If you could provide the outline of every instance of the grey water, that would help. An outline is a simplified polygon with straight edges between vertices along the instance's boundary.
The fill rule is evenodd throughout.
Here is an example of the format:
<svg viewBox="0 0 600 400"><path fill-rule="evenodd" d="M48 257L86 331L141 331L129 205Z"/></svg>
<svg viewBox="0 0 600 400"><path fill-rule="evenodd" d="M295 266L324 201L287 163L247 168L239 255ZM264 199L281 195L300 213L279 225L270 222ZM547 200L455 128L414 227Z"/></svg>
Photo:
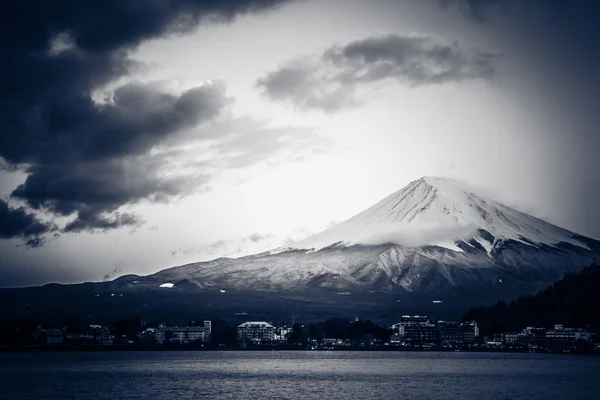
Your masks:
<svg viewBox="0 0 600 400"><path fill-rule="evenodd" d="M460 399L494 400L509 399L600 399L600 357L578 355L436 352L353 352L331 351L147 352L108 352L63 352L0 354L0 399L195 399L200 397L223 399Z"/></svg>

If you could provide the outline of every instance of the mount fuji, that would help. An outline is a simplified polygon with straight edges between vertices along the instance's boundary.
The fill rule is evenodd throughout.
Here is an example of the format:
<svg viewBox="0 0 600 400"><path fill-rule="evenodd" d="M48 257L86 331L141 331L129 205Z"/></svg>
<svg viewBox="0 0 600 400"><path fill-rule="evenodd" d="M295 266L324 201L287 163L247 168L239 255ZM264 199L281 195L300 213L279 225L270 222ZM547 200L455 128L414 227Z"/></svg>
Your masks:
<svg viewBox="0 0 600 400"><path fill-rule="evenodd" d="M430 177L425 177L413 182L357 215L325 231L289 246L260 254L233 259L224 258L167 269L151 276L135 278L139 284L176 283L183 281L203 289L274 291L300 291L311 288L322 288L340 291L423 292L456 291L456 287L481 286L504 286L526 282L546 284L559 278L566 272L582 267L600 259L600 242L561 228L476 194L460 181Z"/></svg>
<svg viewBox="0 0 600 400"><path fill-rule="evenodd" d="M327 230L286 247L239 258L222 258L170 268L148 276L126 275L109 282L74 285L48 285L38 288L17 289L11 294L34 294L36 289L48 291L45 307L63 295L66 307L73 304L72 295L81 296L99 302L93 312L102 313L115 301L120 301L119 313L130 307L137 313L144 312L142 307L154 307L155 312L169 312L189 307L190 314L204 308L208 312L253 312L256 317L276 309L282 314L354 313L359 311L396 310L399 302L404 306L420 304L414 311L429 311L422 304L443 303L458 308L534 292L561 278L565 274L600 260L600 242L559 227L486 198L458 180L425 177L412 182L361 213ZM55 303L54 308L60 310L62 306ZM91 308L81 312L92 313Z"/></svg>

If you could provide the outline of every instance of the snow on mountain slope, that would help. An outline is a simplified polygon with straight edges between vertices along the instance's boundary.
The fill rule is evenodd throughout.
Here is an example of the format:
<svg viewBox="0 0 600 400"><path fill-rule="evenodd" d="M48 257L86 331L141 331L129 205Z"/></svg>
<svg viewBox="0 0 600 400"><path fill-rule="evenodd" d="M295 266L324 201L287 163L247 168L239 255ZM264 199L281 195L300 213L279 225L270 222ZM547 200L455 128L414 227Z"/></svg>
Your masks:
<svg viewBox="0 0 600 400"><path fill-rule="evenodd" d="M135 286L126 279L119 283L138 290L145 288L155 289L166 282L174 284L172 289L229 290L275 292L280 291L303 291L316 288L343 292L370 291L426 293L439 293L459 287L466 288L507 287L524 283L547 284L562 277L564 273L600 260L600 242L576 234L478 195L458 181L427 177L416 181L341 224L293 245L254 255L238 258L223 258L166 269L148 277L137 277Z"/></svg>
<svg viewBox="0 0 600 400"><path fill-rule="evenodd" d="M366 210L328 230L292 245L292 247L302 249L319 249L341 241L344 245L359 244L374 244L391 243L411 247L418 247L428 245L436 245L460 252L464 251L454 243L458 240L475 239L489 254L501 241L512 240L531 246L543 244L552 245L563 242L587 249L587 245L573 238L573 233L526 214L522 213L491 200L482 198L466 188L465 184L455 180L430 177L425 177L415 181ZM489 232L493 238L480 236L479 231Z"/></svg>

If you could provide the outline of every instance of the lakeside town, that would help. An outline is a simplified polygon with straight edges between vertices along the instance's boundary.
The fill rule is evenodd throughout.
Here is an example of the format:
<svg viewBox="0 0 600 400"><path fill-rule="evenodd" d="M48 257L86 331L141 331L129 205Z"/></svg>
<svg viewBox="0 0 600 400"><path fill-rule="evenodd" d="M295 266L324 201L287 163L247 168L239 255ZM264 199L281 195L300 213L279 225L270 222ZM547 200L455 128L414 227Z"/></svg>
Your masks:
<svg viewBox="0 0 600 400"><path fill-rule="evenodd" d="M50 328L37 325L33 328L3 326L0 338L0 349L5 351L29 349L67 349L172 350L186 349L203 350L258 350L262 349L337 350L492 351L575 353L600 353L600 335L583 327L566 327L558 323L551 328L528 326L516 332L500 332L487 335L480 334L480 329L476 321L456 321L434 320L422 315L402 315L397 323L387 327L378 325L368 320L355 319L350 321L335 319L309 324L276 325L265 321L249 321L234 326L222 320L215 321L207 320L200 322L191 321L185 326L168 326L164 324L150 326L138 318L124 319L110 326L92 325L73 327Z"/></svg>

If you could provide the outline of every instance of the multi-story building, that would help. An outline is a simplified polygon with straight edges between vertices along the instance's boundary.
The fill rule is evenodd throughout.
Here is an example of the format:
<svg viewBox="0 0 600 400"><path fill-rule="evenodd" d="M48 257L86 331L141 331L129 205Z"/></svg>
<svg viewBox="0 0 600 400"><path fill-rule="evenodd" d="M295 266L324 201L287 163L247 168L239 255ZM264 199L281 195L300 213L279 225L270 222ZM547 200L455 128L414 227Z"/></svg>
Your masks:
<svg viewBox="0 0 600 400"><path fill-rule="evenodd" d="M274 341L278 341L284 343L286 342L288 337L291 332L291 328L286 327L288 326L284 326L282 327L275 327L274 335L273 339Z"/></svg>
<svg viewBox="0 0 600 400"><path fill-rule="evenodd" d="M210 340L211 330L211 321L204 321L204 326L198 327L174 327L160 326L156 329L155 333L156 343L161 344L168 342L187 344L198 341L203 342L207 342Z"/></svg>
<svg viewBox="0 0 600 400"><path fill-rule="evenodd" d="M115 337L109 333L104 333L97 338L99 344L100 344L104 346L111 346L115 343L114 342Z"/></svg>
<svg viewBox="0 0 600 400"><path fill-rule="evenodd" d="M46 344L62 344L64 340L64 334L63 330L59 329L44 329L38 326L36 334L38 340Z"/></svg>
<svg viewBox="0 0 600 400"><path fill-rule="evenodd" d="M437 332L438 338L438 347L458 347L462 346L464 341L463 334L463 329L462 324L458 322L444 321L438 321L436 325Z"/></svg>
<svg viewBox="0 0 600 400"><path fill-rule="evenodd" d="M591 341L593 334L584 329L578 328L565 328L561 325L555 325L554 329L546 331L546 339L550 341L561 342L567 342L574 343L579 340L587 341Z"/></svg>
<svg viewBox="0 0 600 400"><path fill-rule="evenodd" d="M246 322L239 325L237 329L238 333L238 343L253 343L257 344L270 343L274 341L275 334L275 330L274 326L266 322Z"/></svg>
<svg viewBox="0 0 600 400"><path fill-rule="evenodd" d="M546 328L526 327L521 333L518 337L517 342L529 348L536 348L543 347L545 343L546 337Z"/></svg>
<svg viewBox="0 0 600 400"><path fill-rule="evenodd" d="M418 315L412 316L408 315L404 315L400 317L400 321L392 326L393 334L403 336L405 327L410 326L427 326L431 324L427 316L422 316Z"/></svg>
<svg viewBox="0 0 600 400"><path fill-rule="evenodd" d="M206 341L210 341L211 337L212 329L212 324L210 320L206 320L203 322L204 332L204 340Z"/></svg>
<svg viewBox="0 0 600 400"><path fill-rule="evenodd" d="M521 334L520 332L505 332L504 336L504 340L506 344L514 344L520 338Z"/></svg>
<svg viewBox="0 0 600 400"><path fill-rule="evenodd" d="M427 325L409 326L404 327L404 333L403 337L404 341L412 345L420 347L434 347L437 342L437 333L435 325L431 323Z"/></svg>
<svg viewBox="0 0 600 400"><path fill-rule="evenodd" d="M435 345L437 341L437 333L435 324L430 322L427 316L413 316L405 315L400 318L400 322L392 326L393 335L389 338L392 343L402 343L413 346L425 346L429 347Z"/></svg>
<svg viewBox="0 0 600 400"><path fill-rule="evenodd" d="M478 340L479 336L479 329L478 325L476 321L472 321L468 322L462 322L463 338L463 342L466 344L473 344Z"/></svg>

